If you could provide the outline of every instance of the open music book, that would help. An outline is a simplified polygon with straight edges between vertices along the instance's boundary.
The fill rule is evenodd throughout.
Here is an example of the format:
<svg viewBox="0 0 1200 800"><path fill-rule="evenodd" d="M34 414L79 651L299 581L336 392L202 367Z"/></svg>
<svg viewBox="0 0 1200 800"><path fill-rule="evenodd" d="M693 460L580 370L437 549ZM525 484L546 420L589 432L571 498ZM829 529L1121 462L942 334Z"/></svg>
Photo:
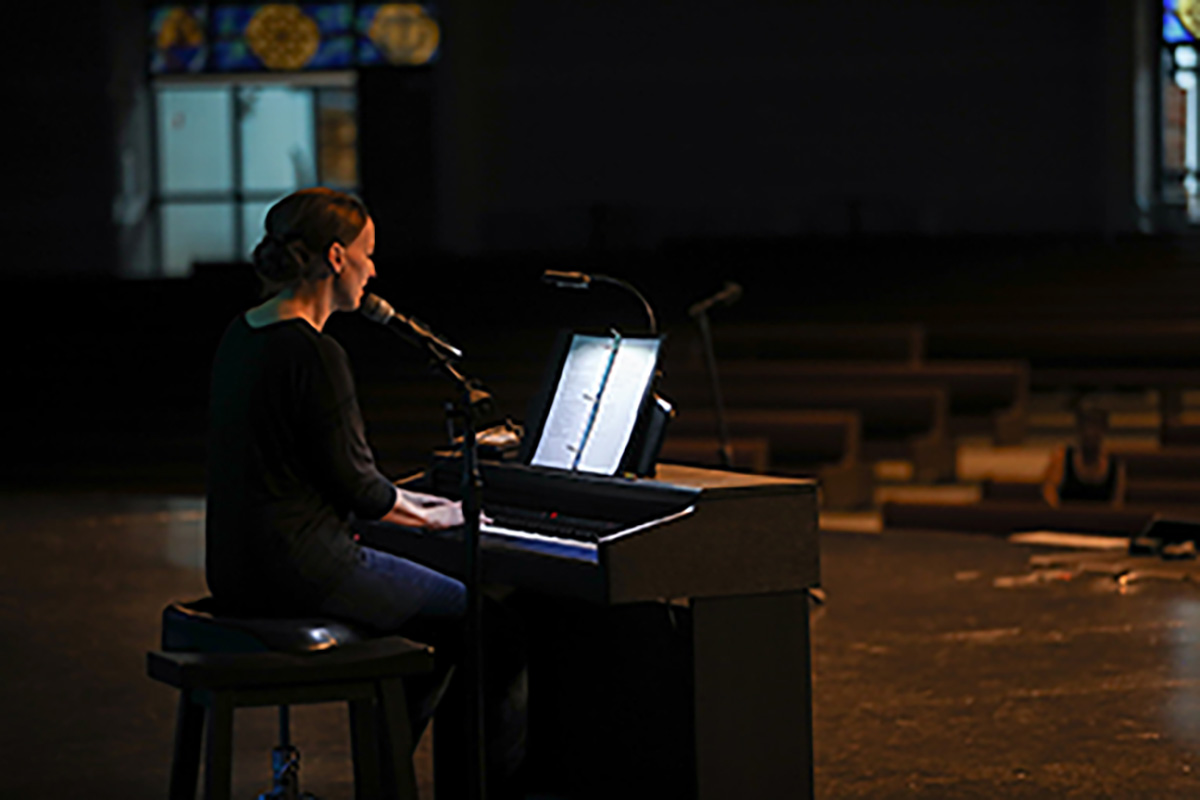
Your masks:
<svg viewBox="0 0 1200 800"><path fill-rule="evenodd" d="M573 334L559 373L552 399L531 460L532 465L608 475L616 474L628 448L654 376L661 343L659 338L628 338L614 332L611 336Z"/></svg>

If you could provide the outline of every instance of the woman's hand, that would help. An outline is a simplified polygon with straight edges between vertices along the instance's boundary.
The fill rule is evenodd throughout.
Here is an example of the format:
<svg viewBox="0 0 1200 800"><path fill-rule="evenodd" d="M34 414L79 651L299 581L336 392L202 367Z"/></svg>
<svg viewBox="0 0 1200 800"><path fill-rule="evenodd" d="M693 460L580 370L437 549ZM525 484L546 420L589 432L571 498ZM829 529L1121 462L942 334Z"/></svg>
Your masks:
<svg viewBox="0 0 1200 800"><path fill-rule="evenodd" d="M384 521L409 527L438 531L460 526L464 524L461 502L451 500L437 496L398 488L396 501L392 510L382 518ZM491 521L486 515L480 514L481 523Z"/></svg>
<svg viewBox="0 0 1200 800"><path fill-rule="evenodd" d="M435 495L413 491L397 487L398 493L406 498L414 505L423 508L428 508L447 505L454 505L454 501Z"/></svg>
<svg viewBox="0 0 1200 800"><path fill-rule="evenodd" d="M437 495L411 491L396 486L396 503L381 521L388 522L408 528L423 528L427 530L444 530L448 528L456 528L463 523L461 501L441 498ZM479 523L490 523L493 519L480 511Z"/></svg>
<svg viewBox="0 0 1200 800"><path fill-rule="evenodd" d="M434 531L460 526L464 523L464 519L460 502L448 501L440 505L427 507L423 509L425 517L425 523L423 527Z"/></svg>
<svg viewBox="0 0 1200 800"><path fill-rule="evenodd" d="M398 487L394 506L381 520L407 527L435 530L442 530L462 524L461 503L422 493L409 491Z"/></svg>

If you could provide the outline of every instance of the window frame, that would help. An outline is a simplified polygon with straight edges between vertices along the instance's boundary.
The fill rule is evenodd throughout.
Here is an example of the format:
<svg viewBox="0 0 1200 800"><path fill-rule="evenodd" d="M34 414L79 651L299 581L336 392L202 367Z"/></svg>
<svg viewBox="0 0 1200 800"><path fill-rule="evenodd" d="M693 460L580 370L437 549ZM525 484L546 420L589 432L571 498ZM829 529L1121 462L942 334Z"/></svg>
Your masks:
<svg viewBox="0 0 1200 800"><path fill-rule="evenodd" d="M271 202L281 197L281 190L247 190L244 186L245 178L240 90L250 87L282 87L309 91L312 97L313 118L313 151L317 185L325 185L327 180L322 163L320 127L320 92L331 90L347 91L353 95L355 125L359 123L358 94L358 74L353 70L334 71L219 73L178 73L153 75L151 81L151 103L154 128L151 213L156 221L153 252L159 276L167 276L165 208L174 205L230 205L232 215L232 261L248 261L250 246L255 236L247 236L243 209L249 203ZM159 135L160 115L160 92L165 89L218 89L226 91L230 105L230 148L232 188L228 191L163 192L162 186L162 155ZM361 171L356 168L354 186L339 185L339 190L358 193L361 185Z"/></svg>

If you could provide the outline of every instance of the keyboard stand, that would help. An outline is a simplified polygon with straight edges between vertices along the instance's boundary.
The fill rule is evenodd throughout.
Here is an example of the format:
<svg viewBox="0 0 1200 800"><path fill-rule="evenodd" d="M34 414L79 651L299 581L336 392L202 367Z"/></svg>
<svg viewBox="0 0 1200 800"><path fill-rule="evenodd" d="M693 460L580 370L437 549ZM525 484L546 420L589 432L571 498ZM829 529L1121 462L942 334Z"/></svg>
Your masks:
<svg viewBox="0 0 1200 800"><path fill-rule="evenodd" d="M604 495L604 502L653 503L660 493L672 501L664 513L692 508L688 513L631 535L597 543L596 557L563 557L538 544L483 538L484 582L518 588L514 596L528 600L534 650L551 660L530 664L530 752L546 746L554 754L535 763L552 766L562 757L593 764L582 776L631 773L632 763L590 763L585 739L626 736L647 709L631 702L610 712L604 705L621 706L620 692L599 682L585 685L557 668L556 655L577 645L611 662L619 673L636 676L648 664L646 650L660 652L652 637L640 646L610 622L639 609L665 609L664 600L686 603L691 609L691 634L682 666L695 683L690 701L654 718L670 730L667 745L682 742L695 780L660 783L656 798L723 800L732 797L811 799L813 793L811 678L807 588L819 585L816 484L812 481L659 464L656 480L599 482L548 476L542 493L537 474L484 463L485 501L507 502L500 489L507 487L513 496L547 498L546 505L565 511L572 493ZM451 573L461 565L461 538L421 535L379 522L362 526L363 542ZM551 725L540 727L536 706L549 692ZM607 730L597 731L572 703L609 721ZM650 766L666 773L679 765L659 761ZM587 623L572 627L575 612ZM413 485L440 493L435 485Z"/></svg>
<svg viewBox="0 0 1200 800"><path fill-rule="evenodd" d="M695 729L698 800L729 798L812 797L812 726L808 600L807 591L762 595L692 599L695 690Z"/></svg>

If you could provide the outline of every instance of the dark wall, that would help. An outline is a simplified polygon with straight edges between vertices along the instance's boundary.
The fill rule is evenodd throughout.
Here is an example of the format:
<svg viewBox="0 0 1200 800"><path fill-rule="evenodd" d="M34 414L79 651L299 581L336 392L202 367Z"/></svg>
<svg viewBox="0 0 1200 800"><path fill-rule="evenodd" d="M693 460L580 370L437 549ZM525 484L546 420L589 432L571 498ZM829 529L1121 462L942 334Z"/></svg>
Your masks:
<svg viewBox="0 0 1200 800"><path fill-rule="evenodd" d="M381 255L391 253L409 255L429 252L434 246L435 224L435 174L432 112L434 99L430 71L422 70L372 70L361 72L358 81L358 106L361 192L383 237Z"/></svg>
<svg viewBox="0 0 1200 800"><path fill-rule="evenodd" d="M56 27L53 43L30 32L44 29L44 21L29 25L11 24L5 51L11 59L1 72L7 109L6 139L12 143L4 166L11 193L5 200L1 226L8 248L3 269L9 274L71 274L112 273L116 264L115 244L111 231L114 188L112 105L105 33L109 21L107 4L82 4L71 9L71 23Z"/></svg>
<svg viewBox="0 0 1200 800"><path fill-rule="evenodd" d="M6 150L5 173L9 190L0 227L10 248L3 272L34 277L110 276L131 271L146 274L151 268L143 225L150 197L152 152L148 88L145 78L145 3L141 0L107 0L73 5L69 9L70 23L56 27L52 41L32 33L44 28L45 20L9 23L3 47L7 58L0 80L8 109L5 135L16 144Z"/></svg>
<svg viewBox="0 0 1200 800"><path fill-rule="evenodd" d="M1133 10L1141 5L1131 0L979 3L932 0L795 1L749 0L738 4L650 3L614 0L550 4L516 0L472 0L449 10L442 87L441 231L444 244L457 249L576 248L592 243L637 247L688 236L877 233L1108 233L1134 230L1137 216L1133 187Z"/></svg>
<svg viewBox="0 0 1200 800"><path fill-rule="evenodd" d="M1153 46L1134 39L1157 36L1155 25L1135 26L1134 9L1154 10L1138 0L972 3L943 0L749 0L733 5L584 0L554 4L515 0L461 0L443 5L444 55L427 75L364 76L362 155L365 187L373 204L403 227L388 229L408 252L439 248L458 253L537 249L623 251L689 238L873 234L1108 234L1134 231L1154 200L1146 182L1149 111L1135 104L1135 85L1144 99ZM3 225L19 255L6 260L5 272L35 274L146 274L154 271L141 222L152 183L150 104L144 76L144 0L107 0L80 6L52 48L33 37L8 48L22 68L3 71L20 142L6 169L23 196L7 204Z"/></svg>

